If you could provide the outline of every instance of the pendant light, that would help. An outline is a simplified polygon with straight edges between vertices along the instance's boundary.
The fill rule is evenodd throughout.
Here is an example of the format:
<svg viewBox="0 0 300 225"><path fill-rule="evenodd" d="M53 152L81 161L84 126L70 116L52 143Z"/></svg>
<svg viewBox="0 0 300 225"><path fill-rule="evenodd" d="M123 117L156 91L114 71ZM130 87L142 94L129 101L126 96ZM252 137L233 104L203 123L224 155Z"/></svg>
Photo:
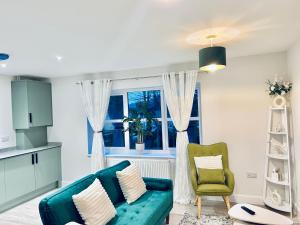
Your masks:
<svg viewBox="0 0 300 225"><path fill-rule="evenodd" d="M216 35L210 35L206 38L209 39L211 44L210 47L204 48L199 51L199 68L201 71L210 72L214 72L218 70L223 69L226 67L226 51L225 47L219 46L213 46L213 41L216 37Z"/></svg>

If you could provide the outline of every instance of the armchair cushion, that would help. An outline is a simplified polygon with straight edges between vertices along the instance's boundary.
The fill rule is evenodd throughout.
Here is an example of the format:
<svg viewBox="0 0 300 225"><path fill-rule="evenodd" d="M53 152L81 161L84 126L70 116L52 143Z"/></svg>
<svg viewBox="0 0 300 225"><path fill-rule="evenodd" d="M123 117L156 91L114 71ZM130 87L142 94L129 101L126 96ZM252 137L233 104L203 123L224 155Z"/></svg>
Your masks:
<svg viewBox="0 0 300 225"><path fill-rule="evenodd" d="M224 170L222 169L206 169L198 168L198 184L224 184L225 182Z"/></svg>
<svg viewBox="0 0 300 225"><path fill-rule="evenodd" d="M202 185L198 185L196 192L197 195L202 196L228 196L232 194L232 190L227 186L223 184L200 184Z"/></svg>

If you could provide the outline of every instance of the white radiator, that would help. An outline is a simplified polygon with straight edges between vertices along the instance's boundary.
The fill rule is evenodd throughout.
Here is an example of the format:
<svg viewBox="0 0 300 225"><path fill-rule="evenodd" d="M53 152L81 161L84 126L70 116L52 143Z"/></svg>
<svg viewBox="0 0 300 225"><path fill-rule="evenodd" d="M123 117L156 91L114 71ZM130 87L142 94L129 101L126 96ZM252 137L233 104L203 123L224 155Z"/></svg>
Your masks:
<svg viewBox="0 0 300 225"><path fill-rule="evenodd" d="M112 166L122 161L126 160L130 161L130 163L137 165L137 166L140 170L141 176L145 177L162 178L173 179L174 175L174 165L175 161L172 159L147 159L149 158L144 159L138 158L140 159L126 158L114 158L111 157L107 158L107 166Z"/></svg>

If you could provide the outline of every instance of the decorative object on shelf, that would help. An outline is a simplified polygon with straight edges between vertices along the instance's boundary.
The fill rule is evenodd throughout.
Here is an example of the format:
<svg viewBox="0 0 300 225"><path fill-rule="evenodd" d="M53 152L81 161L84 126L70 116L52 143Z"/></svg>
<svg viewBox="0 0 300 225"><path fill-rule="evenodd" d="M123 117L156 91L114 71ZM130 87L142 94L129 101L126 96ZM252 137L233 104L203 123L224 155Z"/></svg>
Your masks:
<svg viewBox="0 0 300 225"><path fill-rule="evenodd" d="M279 132L284 132L284 127L281 122L278 122L275 128L275 132L281 133Z"/></svg>
<svg viewBox="0 0 300 225"><path fill-rule="evenodd" d="M145 147L144 138L146 136L151 136L152 134L151 129L152 131L152 123L154 123L158 122L158 120L154 118L154 113L148 110L148 102L146 101L141 101L137 103L137 105L136 109L131 109L129 113L130 117L124 117L123 122L124 123L128 123L128 127L123 131L125 132L130 131L132 135L136 136L136 150L140 153L144 151Z"/></svg>
<svg viewBox="0 0 300 225"><path fill-rule="evenodd" d="M272 171L271 176L272 180L276 182L283 181L283 178L282 173L281 173L279 168L274 168Z"/></svg>
<svg viewBox="0 0 300 225"><path fill-rule="evenodd" d="M272 83L269 79L267 82L268 88L268 92L270 96L275 96L272 103L274 107L279 108L285 107L287 103L286 96L291 90L292 88L292 83L287 81L279 80L278 80L276 76L275 79Z"/></svg>
<svg viewBox="0 0 300 225"><path fill-rule="evenodd" d="M199 68L201 71L210 72L214 72L218 70L223 69L226 67L226 51L225 47L219 46L213 46L213 41L216 37L217 36L213 34L211 35L206 36L208 37L206 38L210 40L210 47L204 48L199 51Z"/></svg>
<svg viewBox="0 0 300 225"><path fill-rule="evenodd" d="M273 203L274 204L278 206L280 206L282 203L282 198L281 196L275 188L271 193L271 199Z"/></svg>
<svg viewBox="0 0 300 225"><path fill-rule="evenodd" d="M280 181L279 180L279 176L278 169L274 168L272 171L271 175L271 179L276 182Z"/></svg>
<svg viewBox="0 0 300 225"><path fill-rule="evenodd" d="M286 145L281 143L275 139L272 139L271 142L271 149L278 154L286 154L287 152Z"/></svg>
<svg viewBox="0 0 300 225"><path fill-rule="evenodd" d="M286 104L287 102L285 97L280 95L278 95L274 97L273 102L273 106L278 108L282 108L282 107L286 106Z"/></svg>

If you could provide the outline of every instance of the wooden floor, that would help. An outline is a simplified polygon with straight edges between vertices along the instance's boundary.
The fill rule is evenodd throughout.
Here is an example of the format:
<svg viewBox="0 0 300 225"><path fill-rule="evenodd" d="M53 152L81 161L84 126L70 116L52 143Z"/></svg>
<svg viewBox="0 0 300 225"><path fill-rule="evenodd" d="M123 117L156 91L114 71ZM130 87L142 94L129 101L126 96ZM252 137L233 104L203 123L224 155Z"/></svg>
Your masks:
<svg viewBox="0 0 300 225"><path fill-rule="evenodd" d="M0 215L0 225L41 225L42 223L40 219L38 209L38 205L40 201L44 196L42 196L21 205L5 212ZM196 207L193 205L184 205L174 204L174 208L171 212L170 219L170 225L178 225L180 220L182 219L184 213L187 212L196 216ZM227 215L226 207L223 202L219 201L203 201L203 214L210 215ZM300 220L295 218L295 224L297 221L300 225Z"/></svg>

